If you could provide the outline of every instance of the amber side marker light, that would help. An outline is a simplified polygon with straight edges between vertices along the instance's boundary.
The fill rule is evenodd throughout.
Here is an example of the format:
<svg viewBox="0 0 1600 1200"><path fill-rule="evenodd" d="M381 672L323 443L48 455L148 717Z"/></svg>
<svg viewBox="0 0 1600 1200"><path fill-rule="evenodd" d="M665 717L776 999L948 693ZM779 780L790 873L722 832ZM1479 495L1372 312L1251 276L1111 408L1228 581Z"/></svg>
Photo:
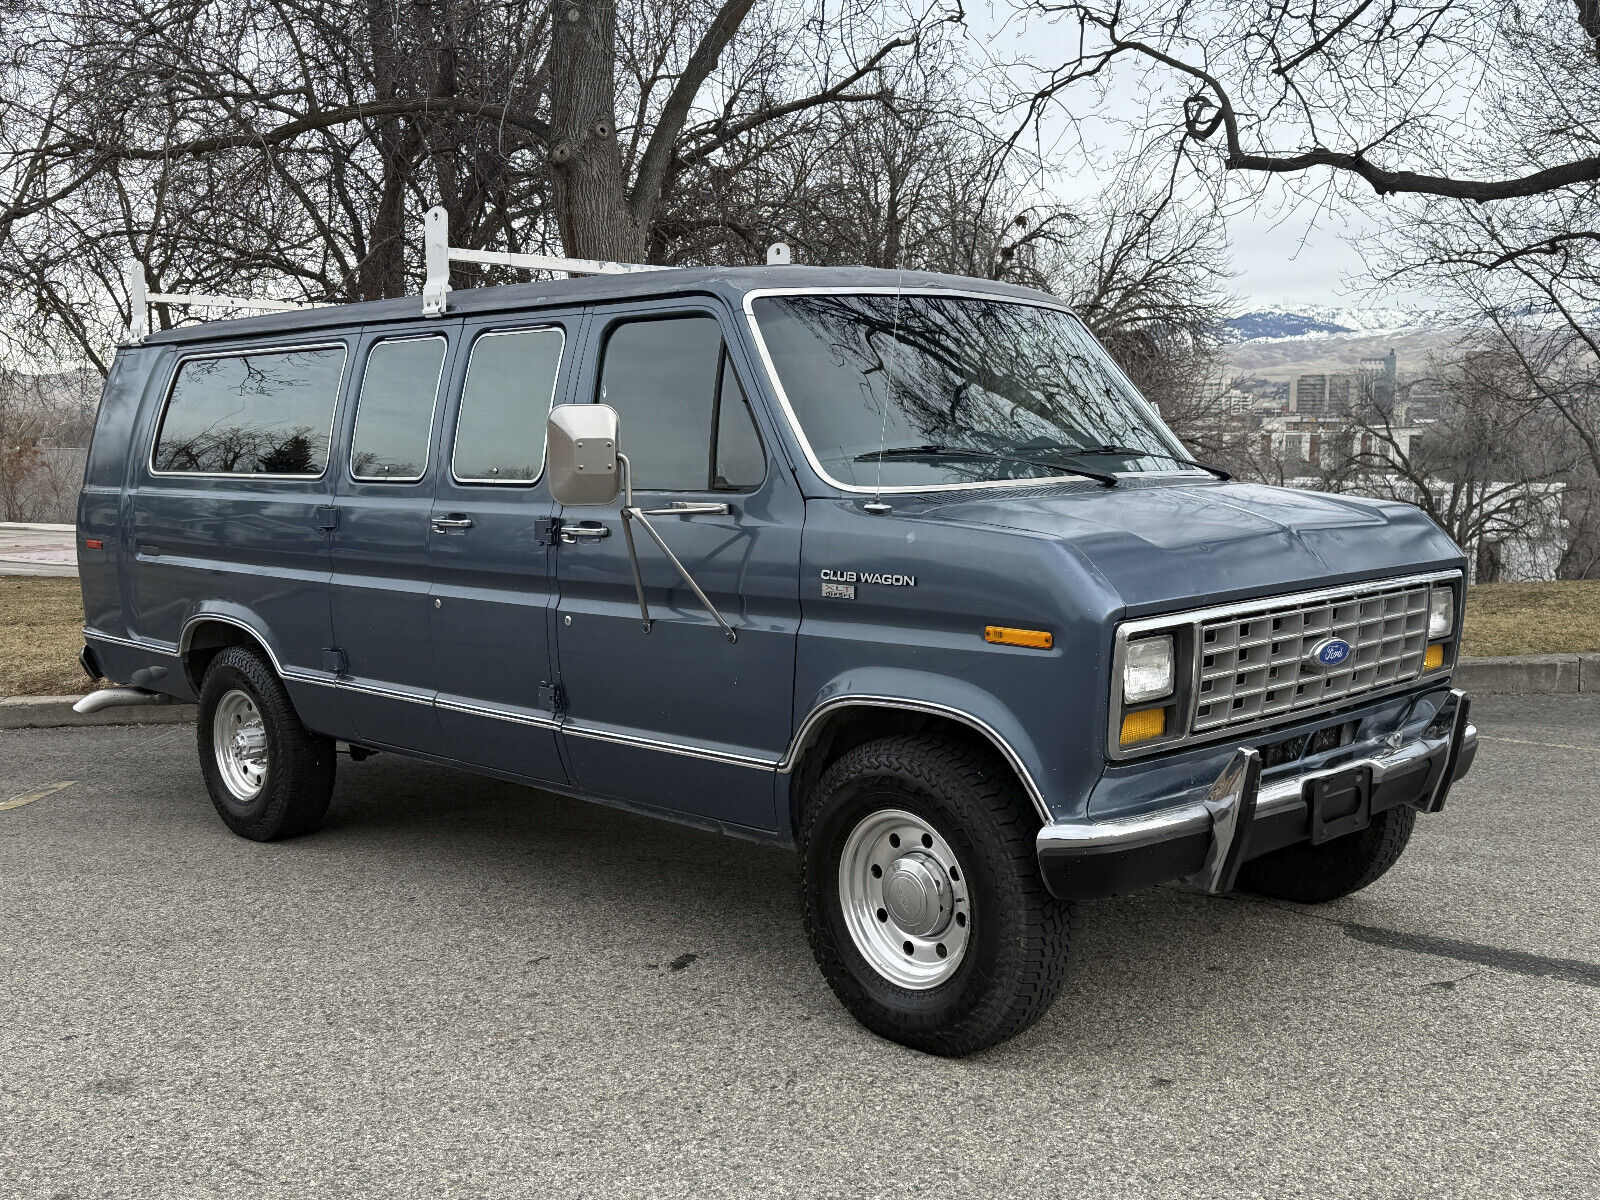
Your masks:
<svg viewBox="0 0 1600 1200"><path fill-rule="evenodd" d="M984 636L986 641L993 644L1012 645L1045 650L1053 648L1053 634L1047 631L995 626L985 627Z"/></svg>
<svg viewBox="0 0 1600 1200"><path fill-rule="evenodd" d="M1167 709L1163 707L1128 713L1124 716L1120 733L1120 745L1126 746L1161 736L1165 733Z"/></svg>
<svg viewBox="0 0 1600 1200"><path fill-rule="evenodd" d="M1435 670L1443 665L1445 653L1445 646L1441 643L1436 643L1428 646L1425 655L1423 667L1425 672Z"/></svg>

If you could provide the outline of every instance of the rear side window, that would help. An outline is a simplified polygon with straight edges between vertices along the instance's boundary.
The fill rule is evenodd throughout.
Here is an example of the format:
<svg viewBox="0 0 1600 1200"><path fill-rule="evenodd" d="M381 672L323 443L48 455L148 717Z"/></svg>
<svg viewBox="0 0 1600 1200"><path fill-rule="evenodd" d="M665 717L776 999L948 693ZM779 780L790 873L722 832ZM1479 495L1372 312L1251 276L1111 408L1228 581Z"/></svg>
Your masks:
<svg viewBox="0 0 1600 1200"><path fill-rule="evenodd" d="M488 334L478 338L472 349L457 422L451 469L456 481L472 483L526 483L537 479L543 469L546 421L554 396L565 336L559 326Z"/></svg>
<svg viewBox="0 0 1600 1200"><path fill-rule="evenodd" d="M157 472L314 477L321 475L327 463L333 416L347 352L342 345L190 359L179 365L156 439L151 465Z"/></svg>
<svg viewBox="0 0 1600 1200"><path fill-rule="evenodd" d="M444 338L432 336L381 341L372 347L364 369L352 446L351 467L353 477L366 481L413 482L422 478L426 471L434 412L446 347Z"/></svg>
<svg viewBox="0 0 1600 1200"><path fill-rule="evenodd" d="M673 491L753 490L765 476L765 459L744 392L729 361L718 322L707 315L623 322L613 327L606 342L601 372L599 400L615 408L620 416L621 447L629 458L633 485L642 490Z"/></svg>

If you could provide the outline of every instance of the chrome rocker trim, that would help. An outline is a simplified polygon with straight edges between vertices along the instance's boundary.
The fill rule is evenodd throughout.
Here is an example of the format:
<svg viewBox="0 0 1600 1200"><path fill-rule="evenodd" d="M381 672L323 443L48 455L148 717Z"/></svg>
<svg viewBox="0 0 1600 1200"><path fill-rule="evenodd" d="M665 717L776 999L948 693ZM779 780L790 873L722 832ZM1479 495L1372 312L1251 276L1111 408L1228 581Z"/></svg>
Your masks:
<svg viewBox="0 0 1600 1200"><path fill-rule="evenodd" d="M1431 793L1414 802L1421 812L1437 812L1442 808L1459 761L1475 752L1478 730L1467 721L1469 702L1462 690L1453 688L1435 718L1434 726L1448 723L1448 731L1432 737L1425 735L1386 754L1352 759L1284 778L1260 788L1259 753L1246 747L1236 751L1202 800L1133 817L1100 821L1085 819L1050 822L1036 836L1036 852L1041 856L1055 852L1101 852L1139 849L1209 831L1212 838L1203 870L1190 880L1213 895L1232 889L1243 854L1245 836L1254 821L1305 807L1305 791L1310 782L1360 768L1370 768L1374 786L1415 769L1420 762L1442 762L1443 769Z"/></svg>

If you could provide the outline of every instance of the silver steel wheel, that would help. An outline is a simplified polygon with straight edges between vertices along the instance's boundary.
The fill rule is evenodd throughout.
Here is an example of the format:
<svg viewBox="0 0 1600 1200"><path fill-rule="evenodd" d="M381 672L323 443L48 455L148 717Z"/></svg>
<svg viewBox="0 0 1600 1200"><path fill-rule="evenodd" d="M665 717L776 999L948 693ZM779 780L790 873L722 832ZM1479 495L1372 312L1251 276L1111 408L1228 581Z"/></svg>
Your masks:
<svg viewBox="0 0 1600 1200"><path fill-rule="evenodd" d="M856 948L875 971L897 986L918 990L933 988L949 979L958 969L968 945L972 918L966 875L952 849L930 824L905 810L885 809L865 816L848 836L840 859L838 885L843 916Z"/></svg>
<svg viewBox="0 0 1600 1200"><path fill-rule="evenodd" d="M213 719L213 747L216 764L224 784L236 799L245 802L253 801L260 793L265 783L268 761L266 727L255 700L246 691L235 689L224 694L218 702Z"/></svg>

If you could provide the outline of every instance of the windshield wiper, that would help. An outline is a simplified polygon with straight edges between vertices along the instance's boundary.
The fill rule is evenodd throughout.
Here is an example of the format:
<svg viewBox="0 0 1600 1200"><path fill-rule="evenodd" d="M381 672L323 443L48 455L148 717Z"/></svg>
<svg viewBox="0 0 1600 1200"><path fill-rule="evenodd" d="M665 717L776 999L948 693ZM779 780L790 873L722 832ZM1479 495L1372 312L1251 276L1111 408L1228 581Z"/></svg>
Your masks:
<svg viewBox="0 0 1600 1200"><path fill-rule="evenodd" d="M1068 457L1074 457L1079 455L1097 456L1154 457L1186 466L1204 470L1225 481L1232 478L1231 473L1221 467L1162 452L1108 444L1074 451Z"/></svg>
<svg viewBox="0 0 1600 1200"><path fill-rule="evenodd" d="M935 444L892 447L856 455L855 462L872 462L880 459L957 457L975 460L1023 464L1057 470L1095 480L1109 487L1115 487L1119 479L1113 474L1091 470L1078 465L1071 465L1014 453L1002 453Z"/></svg>

